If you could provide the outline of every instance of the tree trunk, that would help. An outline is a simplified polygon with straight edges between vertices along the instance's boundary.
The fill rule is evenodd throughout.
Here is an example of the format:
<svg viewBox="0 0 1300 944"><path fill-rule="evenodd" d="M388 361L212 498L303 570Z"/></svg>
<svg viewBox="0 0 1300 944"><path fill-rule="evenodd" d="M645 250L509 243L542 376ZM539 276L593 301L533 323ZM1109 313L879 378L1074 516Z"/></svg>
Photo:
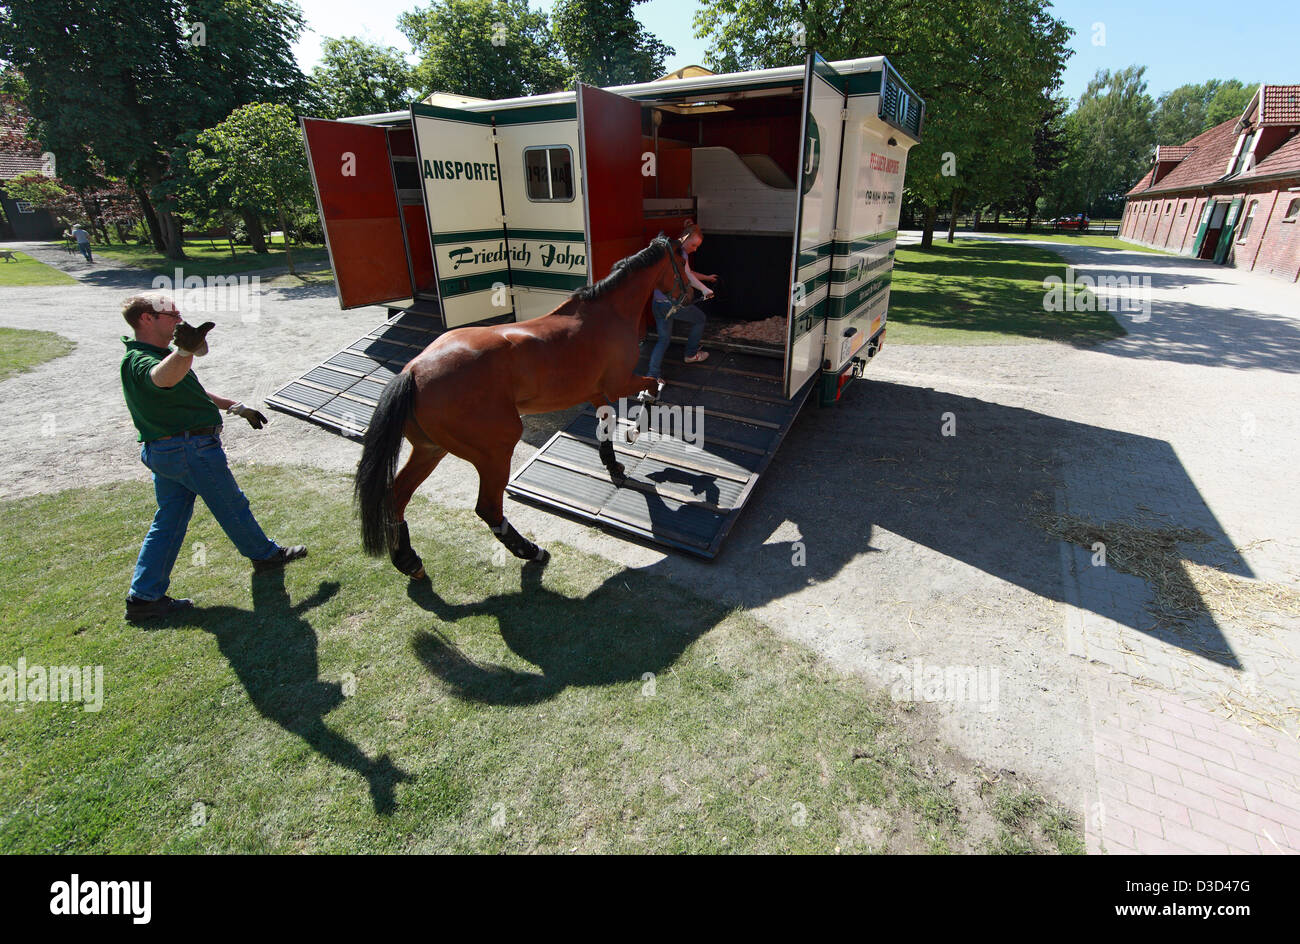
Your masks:
<svg viewBox="0 0 1300 944"><path fill-rule="evenodd" d="M288 230L283 209L279 207L278 214L283 234L284 244L289 273L296 276L290 243Z"/></svg>
<svg viewBox="0 0 1300 944"><path fill-rule="evenodd" d="M928 204L925 207L921 248L927 249L932 247L936 216L937 216L937 206Z"/></svg>
<svg viewBox="0 0 1300 944"><path fill-rule="evenodd" d="M179 217L167 210L158 210L158 223L165 247L164 252L168 259L182 261L186 259L183 246L183 225Z"/></svg>
<svg viewBox="0 0 1300 944"><path fill-rule="evenodd" d="M239 211L244 222L253 251L259 254L267 254L269 250L266 243L263 227L258 214L251 210L246 209Z"/></svg>
<svg viewBox="0 0 1300 944"><path fill-rule="evenodd" d="M950 244L954 242L956 224L956 220L958 209L958 190L954 188L951 198L949 226L947 240Z"/></svg>
<svg viewBox="0 0 1300 944"><path fill-rule="evenodd" d="M141 187L132 188L142 208L143 220L147 228L149 236L153 243L155 249L160 252L166 251L157 215L145 189Z"/></svg>

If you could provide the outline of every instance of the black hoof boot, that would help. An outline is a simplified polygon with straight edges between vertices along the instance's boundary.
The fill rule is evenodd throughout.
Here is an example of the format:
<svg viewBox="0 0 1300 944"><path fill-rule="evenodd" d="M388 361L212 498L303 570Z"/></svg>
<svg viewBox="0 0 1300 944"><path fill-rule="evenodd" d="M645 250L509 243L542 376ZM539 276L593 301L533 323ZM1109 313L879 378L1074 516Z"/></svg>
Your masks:
<svg viewBox="0 0 1300 944"><path fill-rule="evenodd" d="M491 528L492 532L503 545L516 557L526 561L536 561L542 559L539 555L546 555L545 551L518 533L504 516L499 525Z"/></svg>
<svg viewBox="0 0 1300 944"><path fill-rule="evenodd" d="M421 558L413 549L410 542L408 527L406 521L401 521L397 538L390 552L390 559L395 568L405 575L415 580L422 580L426 575Z"/></svg>

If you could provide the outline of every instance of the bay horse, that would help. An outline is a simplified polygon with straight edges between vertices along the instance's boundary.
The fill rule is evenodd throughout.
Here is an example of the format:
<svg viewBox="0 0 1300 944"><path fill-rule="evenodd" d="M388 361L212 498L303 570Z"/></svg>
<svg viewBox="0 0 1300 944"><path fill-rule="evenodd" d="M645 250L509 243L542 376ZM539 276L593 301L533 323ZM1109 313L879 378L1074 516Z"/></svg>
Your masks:
<svg viewBox="0 0 1300 944"><path fill-rule="evenodd" d="M684 304L689 292L675 252L662 232L648 247L616 263L605 280L580 289L550 313L525 322L457 328L438 337L385 386L366 434L353 485L365 552L374 557L386 551L397 570L417 581L426 576L422 561L411 545L404 512L414 492L449 452L473 464L479 475L476 513L515 557L545 563L548 553L518 533L503 515L503 500L514 448L522 434L521 415L563 410L588 401L595 407L641 393L648 402L660 391L657 379L634 374L639 345L649 324L651 295L657 289L674 296L674 310ZM601 439L599 454L615 485L623 485L625 471L616 460L612 440ZM397 463L403 437L410 442L413 450L399 473Z"/></svg>

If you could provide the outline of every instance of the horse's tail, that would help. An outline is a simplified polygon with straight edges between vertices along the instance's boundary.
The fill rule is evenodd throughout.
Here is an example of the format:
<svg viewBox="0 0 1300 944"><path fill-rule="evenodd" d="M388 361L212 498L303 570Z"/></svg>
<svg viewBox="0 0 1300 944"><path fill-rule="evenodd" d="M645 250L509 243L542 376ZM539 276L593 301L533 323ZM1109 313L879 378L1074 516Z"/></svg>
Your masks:
<svg viewBox="0 0 1300 944"><path fill-rule="evenodd" d="M366 434L354 481L354 501L360 515L363 546L367 554L378 557L388 551L398 526L393 505L393 485L406 422L412 411L416 389L411 371L403 371L389 382L382 393Z"/></svg>

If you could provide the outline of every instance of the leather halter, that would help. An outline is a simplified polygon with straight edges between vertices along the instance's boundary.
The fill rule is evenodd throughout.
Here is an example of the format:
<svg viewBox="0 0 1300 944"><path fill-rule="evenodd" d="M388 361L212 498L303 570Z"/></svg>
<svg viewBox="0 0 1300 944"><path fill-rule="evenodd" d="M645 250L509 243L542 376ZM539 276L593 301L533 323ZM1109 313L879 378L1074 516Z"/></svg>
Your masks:
<svg viewBox="0 0 1300 944"><path fill-rule="evenodd" d="M676 257L679 246L674 245L674 240L668 240L670 262L672 266L675 280L674 290L677 296L669 311L664 316L665 321L673 316L688 301L690 289L683 277Z"/></svg>

